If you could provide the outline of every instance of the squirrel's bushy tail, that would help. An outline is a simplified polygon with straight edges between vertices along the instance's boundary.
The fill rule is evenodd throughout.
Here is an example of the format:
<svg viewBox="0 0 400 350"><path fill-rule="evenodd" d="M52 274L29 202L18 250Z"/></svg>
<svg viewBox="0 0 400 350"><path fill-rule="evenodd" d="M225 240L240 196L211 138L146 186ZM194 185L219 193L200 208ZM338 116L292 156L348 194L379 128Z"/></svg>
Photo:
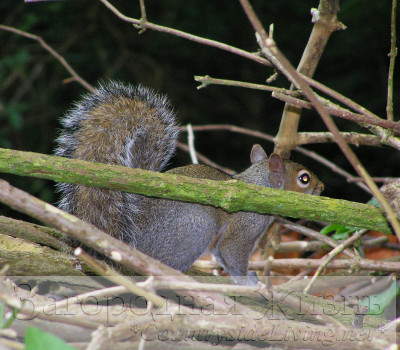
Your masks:
<svg viewBox="0 0 400 350"><path fill-rule="evenodd" d="M152 90L139 85L135 86L112 82L102 83L93 93L85 95L66 115L61 121L63 128L57 142L56 155L71 158L156 171L161 171L168 162L175 151L178 129L175 119L175 115L167 98L157 94ZM134 224L134 216L137 211L137 203L141 199L137 195L70 184L59 184L58 188L61 193L60 208L81 218L93 224L99 228L125 241L129 241L129 232Z"/></svg>

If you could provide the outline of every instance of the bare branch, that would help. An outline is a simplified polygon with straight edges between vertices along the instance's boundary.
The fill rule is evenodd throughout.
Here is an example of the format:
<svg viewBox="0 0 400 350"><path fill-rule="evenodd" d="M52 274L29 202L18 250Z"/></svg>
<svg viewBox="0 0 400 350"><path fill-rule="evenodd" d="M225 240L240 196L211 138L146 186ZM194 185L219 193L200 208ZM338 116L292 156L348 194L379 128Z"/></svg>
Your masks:
<svg viewBox="0 0 400 350"><path fill-rule="evenodd" d="M394 262L378 261L366 259L355 260L353 259L340 259L328 263L326 267L330 269L354 269L375 271L400 272L400 262ZM323 261L323 259L290 258L292 259L274 259L272 262L272 269L317 269ZM203 260L199 260L194 263L193 267L204 269L210 269L217 268L218 264L216 262ZM267 262L262 260L257 261L249 261L249 269L253 270L262 271Z"/></svg>
<svg viewBox="0 0 400 350"><path fill-rule="evenodd" d="M398 134L400 135L400 123L387 120L379 118L371 117L370 116L352 113L350 111L343 108L337 105L331 104L333 103L316 95L315 95L323 106L327 112L334 116L353 121L359 123L362 127L366 127L365 124L387 128L392 129ZM279 93L273 92L271 96L286 102L287 103L294 106L310 109L312 109L312 105L311 103L298 98Z"/></svg>
<svg viewBox="0 0 400 350"><path fill-rule="evenodd" d="M111 4L105 0L101 0L102 3L123 21L134 24L143 29L145 28L176 36L205 45L217 48L225 51L230 52L249 59L267 66L271 66L271 63L267 60L261 57L254 54L229 45L225 44L212 40L204 38L171 28L158 25L147 21L148 20L142 21L142 19L136 19L128 17L124 15L120 12Z"/></svg>
<svg viewBox="0 0 400 350"><path fill-rule="evenodd" d="M396 16L397 0L392 0L391 28L391 47L389 55L390 59L389 71L388 76L388 81L387 104L386 108L387 112L387 119L392 121L394 120L393 113L393 93L394 73L395 59L397 55L396 38Z"/></svg>
<svg viewBox="0 0 400 350"><path fill-rule="evenodd" d="M15 28L9 27L4 25L0 25L0 29L14 33L19 35L36 41L47 51L61 63L65 68L72 76L74 80L78 82L90 91L94 91L94 88L76 73L74 69L70 66L64 58L51 47L39 36L34 35L20 30Z"/></svg>

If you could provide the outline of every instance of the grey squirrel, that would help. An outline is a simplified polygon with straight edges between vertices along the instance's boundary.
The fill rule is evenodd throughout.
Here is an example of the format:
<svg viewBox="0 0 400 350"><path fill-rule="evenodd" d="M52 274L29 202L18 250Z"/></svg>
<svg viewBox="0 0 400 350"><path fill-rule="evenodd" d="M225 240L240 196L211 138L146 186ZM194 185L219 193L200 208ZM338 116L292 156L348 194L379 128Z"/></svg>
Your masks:
<svg viewBox="0 0 400 350"><path fill-rule="evenodd" d="M176 269L183 271L189 268L208 248L237 284L256 284L257 276L248 273L248 260L259 238L273 220L272 216L249 212L228 213L220 209L209 206L178 201L153 198L140 195L72 184L58 184L61 193L60 208L75 215L154 258ZM167 98L157 94L151 89L114 82L102 83L93 93L87 95L68 112L61 122L64 127L57 141L56 155L66 157L156 171L161 172L175 152L178 129L173 111ZM324 185L313 173L301 165L284 159L274 153L268 158L261 145L253 145L250 156L252 165L246 170L232 177L248 183L318 195L322 192ZM166 171L170 173L215 180L228 180L233 178L212 167L203 165L189 165Z"/></svg>

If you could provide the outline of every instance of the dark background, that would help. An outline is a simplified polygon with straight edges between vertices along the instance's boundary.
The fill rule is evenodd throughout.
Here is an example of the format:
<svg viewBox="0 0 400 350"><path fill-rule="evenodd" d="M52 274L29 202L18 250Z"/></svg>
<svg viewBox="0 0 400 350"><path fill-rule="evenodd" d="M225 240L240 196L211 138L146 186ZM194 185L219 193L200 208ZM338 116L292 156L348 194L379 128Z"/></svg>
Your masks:
<svg viewBox="0 0 400 350"><path fill-rule="evenodd" d="M119 19L98 1L90 0L34 3L26 4L21 1L0 1L0 22L40 36L67 60L82 77L94 86L99 79L110 78L132 83L140 82L170 96L182 124L190 123L194 125L227 123L276 135L284 104L264 92L231 87L211 86L197 91L198 83L192 78L196 75L208 75L212 77L262 83L273 73L272 69L226 52L162 33L149 30L140 35L132 25ZM60 63L34 41L0 30L0 147L51 154L55 146L54 141L59 127L58 119L86 90L76 82L64 83L70 76ZM386 114L387 76L389 62L391 1L357 0L346 0L341 2L339 18L348 28L332 35L316 73L315 78L384 118ZM146 4L149 21L235 46L253 52L258 49L253 32L238 1L226 0L213 1L175 0L162 1L148 0ZM252 1L256 11L266 27L271 23L275 24L274 37L279 47L296 67L312 29L310 9L318 6L318 0ZM249 151L253 143L262 143L269 154L274 146L252 137L226 132L196 132L196 149L221 165L240 171L249 165ZM325 196L365 202L370 198L367 194L321 165L294 152L292 158L310 167L326 185ZM399 176L399 152L392 149L361 146L354 150L372 176ZM54 204L57 198L51 181L1 174L10 183ZM315 145L309 147L345 169L354 173L336 145ZM304 110L300 131L326 131L316 112ZM127 16L140 18L139 1L113 0L112 4ZM336 119L339 128L344 131L364 131L353 123ZM189 155L179 150L171 166L190 163ZM398 121L399 101L398 68L395 77L395 117ZM288 87L288 82L280 77L273 85ZM21 217L1 205L0 213ZM180 140L185 141L185 132Z"/></svg>

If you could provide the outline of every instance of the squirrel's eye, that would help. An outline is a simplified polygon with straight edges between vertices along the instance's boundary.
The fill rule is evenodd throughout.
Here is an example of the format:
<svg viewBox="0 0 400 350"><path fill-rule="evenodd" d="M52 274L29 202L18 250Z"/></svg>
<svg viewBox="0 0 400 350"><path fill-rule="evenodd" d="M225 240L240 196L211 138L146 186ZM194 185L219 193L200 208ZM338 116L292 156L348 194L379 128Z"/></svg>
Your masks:
<svg viewBox="0 0 400 350"><path fill-rule="evenodd" d="M307 187L309 184L311 180L311 178L310 173L304 170L301 170L298 174L297 181L298 185L303 188Z"/></svg>

